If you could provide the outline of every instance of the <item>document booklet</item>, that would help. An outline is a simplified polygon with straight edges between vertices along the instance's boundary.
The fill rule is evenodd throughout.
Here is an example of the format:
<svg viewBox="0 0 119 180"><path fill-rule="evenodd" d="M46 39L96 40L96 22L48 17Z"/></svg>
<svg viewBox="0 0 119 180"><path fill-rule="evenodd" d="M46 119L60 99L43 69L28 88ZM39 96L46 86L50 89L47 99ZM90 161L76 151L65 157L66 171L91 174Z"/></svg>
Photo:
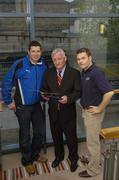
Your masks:
<svg viewBox="0 0 119 180"><path fill-rule="evenodd" d="M57 100L59 100L61 97L62 96L58 93L53 93L45 92L41 91L41 95L43 95L49 98L53 98Z"/></svg>

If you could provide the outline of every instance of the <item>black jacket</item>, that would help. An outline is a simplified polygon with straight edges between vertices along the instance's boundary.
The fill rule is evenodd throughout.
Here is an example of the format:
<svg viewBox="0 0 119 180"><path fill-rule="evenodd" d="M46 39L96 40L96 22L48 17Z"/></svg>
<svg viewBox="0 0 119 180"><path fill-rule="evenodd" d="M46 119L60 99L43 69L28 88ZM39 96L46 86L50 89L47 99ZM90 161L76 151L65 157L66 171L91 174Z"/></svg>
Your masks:
<svg viewBox="0 0 119 180"><path fill-rule="evenodd" d="M76 118L76 106L75 104L76 100L80 98L80 72L77 70L73 68L68 65L66 65L66 66L61 84L60 88L59 86L58 88L57 77L57 72L55 67L52 68L47 70L45 74L45 77L42 91L53 93L59 93L61 97L62 96L64 95L68 96L68 103L66 104L60 104L60 111L58 112L58 100L51 98L49 101L49 112L50 120L52 121L56 121L57 119L57 114L59 114L59 116L61 120L63 123L69 121L75 120Z"/></svg>

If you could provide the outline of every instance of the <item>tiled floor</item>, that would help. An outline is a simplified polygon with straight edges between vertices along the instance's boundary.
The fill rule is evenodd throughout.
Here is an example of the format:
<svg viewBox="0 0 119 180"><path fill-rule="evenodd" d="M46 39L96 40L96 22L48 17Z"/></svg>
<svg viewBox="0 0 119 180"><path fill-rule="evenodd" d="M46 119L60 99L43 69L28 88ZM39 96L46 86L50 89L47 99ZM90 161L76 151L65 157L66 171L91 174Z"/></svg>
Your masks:
<svg viewBox="0 0 119 180"><path fill-rule="evenodd" d="M46 155L48 158L48 165L50 168L50 172L47 171L47 167L45 172L42 165L37 164L38 172L35 176L29 177L27 173L25 173L25 172L22 166L21 167L20 158L21 157L20 153L8 154L2 156L2 169L7 171L2 171L6 174L3 174L7 177L6 180L13 180L20 179L19 173L20 167L23 174L22 180L24 179L35 180L73 180L74 177L75 179L76 180L83 180L86 178L80 178L78 175L78 174L80 170L80 165L78 168L76 171L77 172L72 173L70 172L68 163L67 159L67 155L68 149L67 151L67 146L65 146L65 153L66 151L65 159L61 167L57 169L52 169L50 165L54 157L53 147L49 147L48 146ZM87 150L86 151L86 147L85 143L79 143L79 154L81 155L82 153L85 154ZM102 180L102 174L101 174L97 176L92 178L88 178L88 179L93 180ZM11 178L13 177L13 173L15 178Z"/></svg>

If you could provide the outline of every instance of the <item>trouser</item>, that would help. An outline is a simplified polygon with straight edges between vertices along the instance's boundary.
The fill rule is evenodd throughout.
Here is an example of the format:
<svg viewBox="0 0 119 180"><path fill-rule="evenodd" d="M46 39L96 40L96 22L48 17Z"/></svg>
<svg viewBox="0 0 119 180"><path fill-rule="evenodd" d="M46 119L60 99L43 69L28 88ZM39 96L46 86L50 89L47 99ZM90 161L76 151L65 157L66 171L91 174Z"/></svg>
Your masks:
<svg viewBox="0 0 119 180"><path fill-rule="evenodd" d="M101 124L103 120L104 116L104 110L103 112L98 114L93 114L92 116L92 114L88 112L89 111L85 109L85 110L82 111L82 115L84 119L85 131L86 129L86 135L87 147L91 156L91 159L88 165L87 166L87 171L93 176L99 174L101 169L100 162L101 155L100 144L99 133L100 135Z"/></svg>
<svg viewBox="0 0 119 180"><path fill-rule="evenodd" d="M40 104L35 104L37 105L33 105L27 106L23 105L17 106L16 111L16 115L18 119L19 125L19 141L20 149L22 154L22 158L21 161L23 165L26 165L33 162L38 156L40 151L41 151L43 138L43 114L42 109ZM30 130L31 124L32 122L32 141L31 139Z"/></svg>
<svg viewBox="0 0 119 180"><path fill-rule="evenodd" d="M69 156L68 156L71 162L72 161L77 161L79 159L78 155L77 151L78 152L77 136L76 133L76 120L72 121L74 120L68 122L64 124L62 121L62 124L60 119L56 119L58 120L54 122L55 121L50 120L51 131L53 139L55 152L55 158L58 159L64 159L64 149L63 134L64 132L64 136L65 135L68 148L69 152Z"/></svg>

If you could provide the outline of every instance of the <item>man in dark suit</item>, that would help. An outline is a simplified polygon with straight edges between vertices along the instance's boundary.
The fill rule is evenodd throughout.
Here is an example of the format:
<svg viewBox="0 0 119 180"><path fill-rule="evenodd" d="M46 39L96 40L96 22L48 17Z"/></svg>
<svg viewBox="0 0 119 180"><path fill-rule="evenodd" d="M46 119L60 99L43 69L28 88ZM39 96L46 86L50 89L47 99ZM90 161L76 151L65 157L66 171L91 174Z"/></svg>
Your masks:
<svg viewBox="0 0 119 180"><path fill-rule="evenodd" d="M58 166L61 161L63 161L64 157L63 132L65 136L69 152L69 156L68 157L71 163L70 169L73 173L77 168L78 166L77 162L79 158L77 151L78 151L77 143L76 126L76 107L75 103L78 98L79 100L80 94L80 72L77 70L69 66L67 62L67 58L64 51L62 49L58 48L54 50L53 51L51 55L54 66L54 67L48 69L45 75L43 90L43 92L45 92L43 96L47 101L48 99L49 107L49 114L51 131L54 143L55 155L55 159L52 163L52 167L54 168Z"/></svg>

